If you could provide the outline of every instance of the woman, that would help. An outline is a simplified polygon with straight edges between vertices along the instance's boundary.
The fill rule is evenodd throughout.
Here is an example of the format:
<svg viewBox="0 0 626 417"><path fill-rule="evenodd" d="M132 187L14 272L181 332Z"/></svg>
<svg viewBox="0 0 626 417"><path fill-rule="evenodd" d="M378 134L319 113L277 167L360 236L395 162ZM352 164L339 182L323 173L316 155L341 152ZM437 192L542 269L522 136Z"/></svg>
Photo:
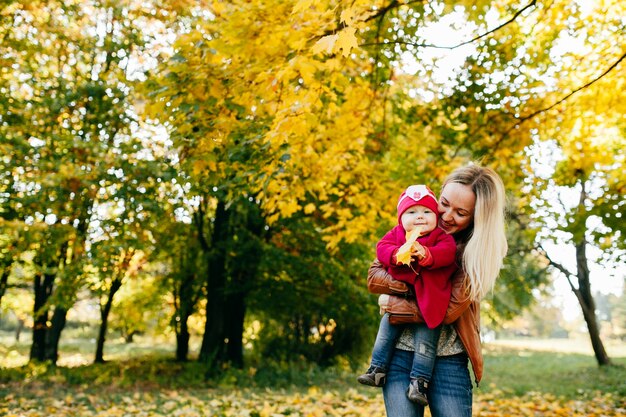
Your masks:
<svg viewBox="0 0 626 417"><path fill-rule="evenodd" d="M453 277L453 290L437 349L437 357L432 378L428 388L428 401L432 417L472 417L472 383L468 368L468 359L471 363L477 385L482 377L483 363L479 332L479 301L491 290L500 270L507 248L504 226L505 193L503 184L499 176L489 168L472 165L457 169L445 180L439 200L440 227L447 233L453 236L457 244L457 257L460 269ZM396 345L383 392L387 417L403 417L424 416L424 407L409 401L406 395L415 348L410 334L405 332ZM368 278L368 287L371 292L391 295L381 297L381 306L397 323L421 321L416 305L404 296L408 291L404 283L393 280L380 263L376 260L370 267Z"/></svg>

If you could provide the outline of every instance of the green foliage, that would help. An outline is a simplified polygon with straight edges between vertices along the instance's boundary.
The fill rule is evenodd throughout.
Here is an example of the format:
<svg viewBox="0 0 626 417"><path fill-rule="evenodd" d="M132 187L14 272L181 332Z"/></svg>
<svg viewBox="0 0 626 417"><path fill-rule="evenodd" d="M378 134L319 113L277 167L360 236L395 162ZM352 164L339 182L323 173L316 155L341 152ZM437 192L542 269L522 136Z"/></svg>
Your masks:
<svg viewBox="0 0 626 417"><path fill-rule="evenodd" d="M378 316L375 298L367 293L365 279L371 256L365 248L351 245L333 255L329 254L322 240L318 237L316 227L305 218L295 217L282 221L270 230L271 236L261 267L261 280L249 296L250 310L263 319L264 327L261 331L261 340L258 347L259 357L270 357L279 360L289 360L300 357L323 364L331 362L338 356L350 353L358 355L371 346L373 322Z"/></svg>
<svg viewBox="0 0 626 417"><path fill-rule="evenodd" d="M547 271L546 264L530 242L534 241L535 231L529 227L529 219L522 215L511 212L507 224L507 239L509 247L507 256L504 261L504 266L492 292L483 302L481 308L487 319L490 327L497 328L504 322L522 314L524 310L536 303L537 299L534 290L542 288L549 282L549 275Z"/></svg>
<svg viewBox="0 0 626 417"><path fill-rule="evenodd" d="M158 193L164 164L153 160L158 147L145 140L132 107L131 88L133 83L127 70L134 53L140 51L146 39L130 22L144 13L123 3L114 7L106 2L51 2L40 8L27 2L15 2L3 9L3 70L0 76L0 87L7 100L1 100L0 132L3 154L0 164L2 216L2 235L13 235L12 247L18 248L10 258L25 262L35 272L27 278L46 276L45 287L35 285L38 313L44 317L53 306L70 309L86 280L99 297L115 282L123 280L133 262L126 255L149 252L151 241L144 229L151 215L155 213L154 195Z"/></svg>
<svg viewBox="0 0 626 417"><path fill-rule="evenodd" d="M164 291L157 283L155 277L147 275L138 277L124 285L114 301L110 326L111 330L117 331L128 341L132 341L133 335L144 334L153 334L163 333L167 331L171 310L164 307L165 301Z"/></svg>

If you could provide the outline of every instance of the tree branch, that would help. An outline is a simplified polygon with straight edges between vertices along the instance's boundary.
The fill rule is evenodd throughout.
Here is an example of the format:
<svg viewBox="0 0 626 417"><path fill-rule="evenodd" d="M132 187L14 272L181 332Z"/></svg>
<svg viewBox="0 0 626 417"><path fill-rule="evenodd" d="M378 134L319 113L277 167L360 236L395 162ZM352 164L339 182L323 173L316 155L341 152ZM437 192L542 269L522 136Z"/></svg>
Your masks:
<svg viewBox="0 0 626 417"><path fill-rule="evenodd" d="M368 22L377 18L383 16L388 12L394 8L400 6L399 2L396 0L392 0L387 6L380 9L375 13L370 16L366 19L363 21Z"/></svg>
<svg viewBox="0 0 626 417"><path fill-rule="evenodd" d="M536 0L532 0L531 2L521 9L516 12L510 19L504 22L495 28L475 37L475 38L469 40L447 49L455 49L460 47L474 42L493 33L497 31L516 20L518 16L519 16L526 10L536 5Z"/></svg>
<svg viewBox="0 0 626 417"><path fill-rule="evenodd" d="M576 297L583 311L583 315L587 316L593 314L593 312L590 308L582 294L579 288L576 288L573 284L571 278L574 277L578 278L576 275L568 271L564 266L557 262L551 259L546 250L539 244L539 248L543 251L544 256L548 259L550 265L557 269L564 274L569 284L572 291Z"/></svg>
<svg viewBox="0 0 626 417"><path fill-rule="evenodd" d="M515 123L500 136L491 149L495 152L498 149L502 142L504 142L510 133L512 131L517 128L523 123L542 113L546 112L564 102L578 92L591 86L605 76L619 65L626 57L626 52L620 58L601 74L592 80L574 90L551 105L547 107L537 110L530 114L522 117L516 118L518 123Z"/></svg>
<svg viewBox="0 0 626 417"><path fill-rule="evenodd" d="M536 4L536 0L532 0L532 1L514 14L511 18L494 28L476 36L473 38L452 46L444 46L432 44L421 44L403 41L394 41L385 43L382 45L391 45L398 44L409 45L418 47L453 50L477 41L501 29L516 20L522 13ZM369 46L381 45L380 43L361 44L360 47ZM376 17L382 14L378 13ZM389 8L385 8L386 11Z"/></svg>
<svg viewBox="0 0 626 417"><path fill-rule="evenodd" d="M413 3L422 3L426 0L416 0L410 1L406 3L401 4L398 0L392 0L387 6L380 9L362 21L367 22L384 16L391 10L404 5L409 5ZM325 31L317 37L318 39L329 35L335 34L340 28L340 21L336 28L330 29Z"/></svg>
<svg viewBox="0 0 626 417"><path fill-rule="evenodd" d="M539 247L543 253L543 254L549 262L549 264L564 274L569 284L571 289L576 295L580 299L578 293L578 289L574 285L571 279L573 277L575 277L575 275L562 265L551 258L548 253L541 244Z"/></svg>
<svg viewBox="0 0 626 417"><path fill-rule="evenodd" d="M520 123L525 121L543 112L545 112L559 105L578 92L590 86L602 78L619 65L626 57L626 52L622 56L605 71L596 78L577 88L556 102L549 106L545 108L536 111L526 116L520 118Z"/></svg>

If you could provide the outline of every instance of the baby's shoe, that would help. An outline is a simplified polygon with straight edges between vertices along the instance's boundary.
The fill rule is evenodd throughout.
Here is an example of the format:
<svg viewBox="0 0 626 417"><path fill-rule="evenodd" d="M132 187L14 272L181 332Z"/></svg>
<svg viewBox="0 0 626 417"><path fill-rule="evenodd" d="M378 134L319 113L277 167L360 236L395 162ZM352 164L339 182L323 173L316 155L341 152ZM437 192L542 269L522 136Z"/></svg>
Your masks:
<svg viewBox="0 0 626 417"><path fill-rule="evenodd" d="M386 373L383 368L374 366L370 366L366 373L358 376L357 381L362 384L370 386L378 387L382 387L385 383L386 377Z"/></svg>
<svg viewBox="0 0 626 417"><path fill-rule="evenodd" d="M411 401L424 406L428 404L426 392L428 387L428 381L423 378L419 378L415 379L411 379L409 387L407 391L407 396Z"/></svg>

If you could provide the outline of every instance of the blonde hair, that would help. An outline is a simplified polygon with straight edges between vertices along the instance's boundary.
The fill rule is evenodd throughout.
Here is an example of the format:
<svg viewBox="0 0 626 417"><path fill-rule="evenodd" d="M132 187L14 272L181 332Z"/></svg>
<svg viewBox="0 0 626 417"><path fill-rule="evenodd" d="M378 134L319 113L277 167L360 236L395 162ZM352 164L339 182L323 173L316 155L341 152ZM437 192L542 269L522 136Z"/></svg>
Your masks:
<svg viewBox="0 0 626 417"><path fill-rule="evenodd" d="M471 165L459 168L452 172L444 183L444 188L447 183L457 183L469 186L475 194L476 199L473 217L473 224L468 231L469 235L463 254L462 266L468 281L469 296L475 300L479 300L492 290L501 268L508 248L505 232L505 192L502 180L494 170L476 165Z"/></svg>

